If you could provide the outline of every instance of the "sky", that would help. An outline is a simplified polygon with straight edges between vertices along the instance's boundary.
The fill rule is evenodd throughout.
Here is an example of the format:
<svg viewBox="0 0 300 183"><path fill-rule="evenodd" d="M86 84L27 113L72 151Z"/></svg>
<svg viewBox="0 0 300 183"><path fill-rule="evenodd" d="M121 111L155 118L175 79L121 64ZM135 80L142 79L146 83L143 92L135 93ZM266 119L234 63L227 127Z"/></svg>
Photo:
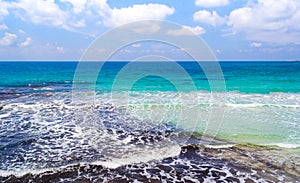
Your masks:
<svg viewBox="0 0 300 183"><path fill-rule="evenodd" d="M107 31L128 23L140 20L165 20L179 24L183 27L190 30L203 39L219 60L300 60L300 0L150 0L49 0L0 0L0 60L79 60L84 52L93 41ZM131 48L141 52L145 51L148 47L135 44ZM158 49L163 56L165 50L171 48L162 46L151 49Z"/></svg>

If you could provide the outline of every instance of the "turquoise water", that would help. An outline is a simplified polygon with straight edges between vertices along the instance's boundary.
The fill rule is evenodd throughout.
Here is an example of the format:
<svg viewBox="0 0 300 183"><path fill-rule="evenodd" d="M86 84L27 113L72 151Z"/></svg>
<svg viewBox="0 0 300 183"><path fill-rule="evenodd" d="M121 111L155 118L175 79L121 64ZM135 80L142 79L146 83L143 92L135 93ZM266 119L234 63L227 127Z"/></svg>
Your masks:
<svg viewBox="0 0 300 183"><path fill-rule="evenodd" d="M77 62L0 62L0 95L1 103L6 104L5 100L19 96L27 96L37 93L50 93L58 95L71 92L73 81L79 88L87 85L96 90L96 104L107 102L115 106L124 107L135 118L154 123L164 123L176 125L180 128L201 133L207 133L237 143L252 143L262 145L278 145L286 147L299 147L300 137L300 62L220 62L225 82L224 90L214 90L214 97L209 93L211 89L207 78L200 66L195 62L177 62L190 76L195 87L189 87L191 83L186 76L173 71L172 67L154 62L149 66L163 70L170 78L163 78L155 75L151 75L140 78L133 73L117 78L129 62L106 62L97 78L96 84L90 83L91 71L84 72L85 76L78 80L73 80L77 66ZM210 121L210 115L217 115L212 112L214 105L221 105L220 116L215 120L220 122ZM219 74L212 78L217 82L223 79ZM137 67L143 72L147 73L147 67ZM205 132L211 130L208 125L219 130L212 132ZM133 80L132 86L128 87L129 80ZM169 81L176 80L176 86ZM214 101L216 97L223 101ZM110 92L114 92L113 100ZM184 95L186 101L181 101Z"/></svg>
<svg viewBox="0 0 300 183"><path fill-rule="evenodd" d="M298 62L220 62L226 83L226 89L228 92L232 91L236 91L244 93L262 93L266 94L273 92L295 93L300 92L300 63ZM77 64L76 62L0 62L0 87L4 89L11 88L37 86L54 86L54 88L58 90L70 87L73 79ZM97 89L101 91L109 91L117 74L127 63L125 62L110 62L105 64L99 75L97 86ZM159 77L151 76L138 81L132 89L133 91L174 91L175 87L171 85L168 81ZM180 62L179 64L187 71L195 83L198 90L210 90L206 77L197 63L193 62ZM180 81L182 79L182 85L184 85L184 78L176 78ZM177 74L173 73L175 78Z"/></svg>

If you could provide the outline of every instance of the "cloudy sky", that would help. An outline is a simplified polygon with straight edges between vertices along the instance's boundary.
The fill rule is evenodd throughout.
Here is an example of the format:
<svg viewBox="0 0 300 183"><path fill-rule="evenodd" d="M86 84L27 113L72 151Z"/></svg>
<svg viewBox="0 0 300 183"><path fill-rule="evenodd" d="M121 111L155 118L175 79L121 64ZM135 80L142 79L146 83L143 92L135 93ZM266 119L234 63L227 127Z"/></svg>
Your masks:
<svg viewBox="0 0 300 183"><path fill-rule="evenodd" d="M177 23L191 30L205 41L213 51L219 60L300 60L300 0L150 0L34 0L0 0L0 60L78 60L90 43L103 33L118 26L135 21L151 19L165 20ZM147 49L136 43L131 49ZM167 48L160 47L161 54Z"/></svg>

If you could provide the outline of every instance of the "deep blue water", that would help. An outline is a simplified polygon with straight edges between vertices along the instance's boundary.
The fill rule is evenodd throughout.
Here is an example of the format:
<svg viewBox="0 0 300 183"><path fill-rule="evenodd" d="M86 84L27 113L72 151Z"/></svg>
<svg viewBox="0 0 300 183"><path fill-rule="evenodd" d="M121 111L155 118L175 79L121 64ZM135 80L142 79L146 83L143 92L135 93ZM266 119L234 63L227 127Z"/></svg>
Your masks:
<svg viewBox="0 0 300 183"><path fill-rule="evenodd" d="M296 93L300 91L300 62L220 62L226 84L226 91L238 91L244 93L259 93L282 92ZM0 62L0 87L3 89L7 88L18 90L21 92L36 92L40 90L32 90L33 88L50 86L57 90L70 90L77 64L77 62ZM127 63L125 62L106 62L99 75L96 88L99 90L109 91L117 74ZM149 76L137 81L131 90L138 91L173 91L177 89L167 80L156 76ZM196 62L180 62L179 64L186 70L193 80L198 90L210 90L207 79L202 70ZM176 80L182 81L183 86L185 78L181 78L177 76ZM176 77L176 73L172 74Z"/></svg>

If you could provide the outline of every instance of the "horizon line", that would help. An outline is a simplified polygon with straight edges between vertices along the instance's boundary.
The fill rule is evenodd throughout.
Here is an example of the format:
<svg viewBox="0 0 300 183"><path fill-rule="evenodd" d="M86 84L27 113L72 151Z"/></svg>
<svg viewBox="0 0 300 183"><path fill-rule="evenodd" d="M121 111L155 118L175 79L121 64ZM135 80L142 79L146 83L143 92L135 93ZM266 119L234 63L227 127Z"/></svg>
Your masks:
<svg viewBox="0 0 300 183"><path fill-rule="evenodd" d="M184 62L208 62L212 61L217 62L255 62L300 62L300 59L290 60L262 60L252 60L240 59L242 60L234 59L225 59L223 60L209 60L205 61L203 60L199 61L193 60L168 60L166 61ZM104 61L90 60L70 60L66 59L58 60L38 60L32 59L34 60L0 60L0 62L85 62L83 61L90 62L130 62L133 60L108 60ZM150 61L144 60L146 61L134 61L137 62L161 62L161 60L154 61L152 60L148 60Z"/></svg>

